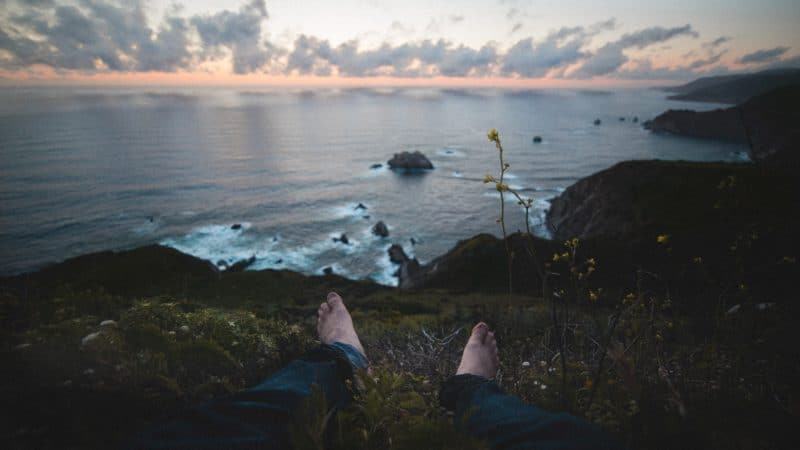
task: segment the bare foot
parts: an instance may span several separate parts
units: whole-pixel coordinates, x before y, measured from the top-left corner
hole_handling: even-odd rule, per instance
[[[364,350],[356,333],[353,325],[351,316],[344,304],[342,299],[336,292],[330,292],[327,296],[326,302],[322,303],[318,310],[318,321],[317,328],[320,341],[325,344],[332,344],[335,342],[340,342],[351,345],[365,355]]]
[[[456,374],[470,374],[480,376],[487,378],[492,378],[496,375],[499,365],[499,359],[496,340],[493,332],[489,331],[488,327],[485,323],[480,322],[473,328],[472,333],[464,349],[461,362],[457,370]]]

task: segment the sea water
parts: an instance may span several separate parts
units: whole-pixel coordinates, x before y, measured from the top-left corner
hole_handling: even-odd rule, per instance
[[[507,183],[535,202],[530,218],[536,234],[547,235],[542,221],[550,200],[575,181],[624,160],[643,159],[746,161],[746,149],[740,145],[654,134],[643,129],[640,123],[670,108],[712,109],[719,105],[668,101],[662,92],[644,89],[609,91],[577,90],[519,90],[404,88],[349,89],[135,88],[59,88],[0,88],[0,275],[16,274],[84,253],[159,243],[224,266],[254,256],[250,269],[287,269],[318,275],[328,266],[342,276],[393,285],[397,282],[386,249],[395,242],[423,263],[446,252],[459,241],[479,233],[498,233],[499,194],[482,180],[486,174],[500,175],[497,152],[485,133],[498,128],[510,166]],[[388,170],[385,163],[396,152],[418,150],[427,155],[436,169],[409,175]],[[507,216],[510,231],[524,228],[524,212],[509,198]],[[384,239],[370,232],[379,219],[386,223],[391,234]],[[346,233],[349,244],[333,240]],[[536,134],[544,139],[540,144],[531,140]]]

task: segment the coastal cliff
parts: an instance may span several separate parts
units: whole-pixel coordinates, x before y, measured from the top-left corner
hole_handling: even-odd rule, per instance
[[[800,84],[778,88],[752,98],[735,107],[703,112],[697,112],[689,110],[670,110],[643,124],[644,128],[653,131],[700,138],[724,140],[748,145],[750,158],[756,162],[775,165],[792,164],[797,165],[800,160],[800,126]]]

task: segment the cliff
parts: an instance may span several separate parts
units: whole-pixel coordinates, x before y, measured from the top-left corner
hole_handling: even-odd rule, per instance
[[[662,132],[692,137],[730,141],[748,145],[751,159],[757,162],[776,165],[797,164],[800,159],[800,109],[798,105],[800,101],[800,84],[775,89],[752,98],[737,106],[729,108],[703,112],[697,112],[689,110],[670,110],[643,124],[645,128],[654,132]]]
[[[684,85],[666,88],[663,90],[676,93],[668,98],[677,100],[739,104],[755,96],[760,95],[779,87],[800,84],[800,69],[780,69],[776,70],[768,70],[750,74],[742,74],[707,77],[700,78]]]

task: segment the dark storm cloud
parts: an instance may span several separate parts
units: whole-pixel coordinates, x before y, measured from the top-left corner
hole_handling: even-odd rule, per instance
[[[642,49],[651,45],[666,41],[678,36],[685,36],[698,37],[698,33],[693,30],[689,24],[681,27],[666,28],[660,27],[653,27],[626,34],[617,40],[608,43],[601,47],[578,68],[572,75],[577,78],[587,78],[612,74],[630,59],[625,55],[624,50],[632,48]]]
[[[789,47],[777,47],[770,49],[763,49],[744,55],[737,62],[744,64],[757,64],[775,62],[784,54],[789,50]]]

